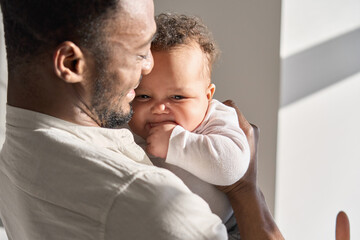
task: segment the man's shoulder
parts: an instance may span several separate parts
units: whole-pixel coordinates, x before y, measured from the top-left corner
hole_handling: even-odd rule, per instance
[[[123,135],[121,129],[118,138],[110,134],[104,135],[98,135],[98,141],[87,139],[95,136],[88,136],[82,131],[67,131],[53,127],[51,128],[25,129],[10,129],[1,156],[2,160],[0,165],[1,169],[13,183],[14,185],[28,193],[35,199],[51,203],[55,206],[63,207],[90,217],[96,219],[111,206],[114,199],[120,194],[126,193],[127,189],[131,189],[141,182],[146,184],[157,185],[158,174],[162,176],[169,175],[161,169],[145,164],[147,157],[141,148],[137,146],[129,136],[127,131]],[[113,137],[114,143],[108,143],[104,140]],[[141,158],[146,158],[143,162]],[[86,204],[83,203],[86,198]]]

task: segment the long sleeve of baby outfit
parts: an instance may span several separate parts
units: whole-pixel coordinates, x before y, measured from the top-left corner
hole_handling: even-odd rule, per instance
[[[217,185],[228,185],[232,184],[241,178],[245,173],[248,167],[250,158],[250,152],[248,143],[245,135],[239,126],[237,115],[234,109],[223,104],[216,100],[212,100],[210,104],[206,115],[200,126],[192,132],[186,130],[180,126],[176,126],[171,134],[166,162],[177,166],[191,173],[204,181]]]

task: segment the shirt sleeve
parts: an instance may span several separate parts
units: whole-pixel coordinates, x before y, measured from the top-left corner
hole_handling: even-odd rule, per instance
[[[176,126],[171,134],[169,146],[167,155],[166,162],[177,166],[191,173],[206,182],[217,185],[231,185],[242,177],[245,173],[248,167],[250,159],[250,152],[248,143],[245,134],[240,128],[235,110],[218,102],[210,105],[206,118],[198,129],[193,132],[189,132],[180,126]]]
[[[108,214],[105,230],[105,239],[109,240],[116,239],[125,239],[176,240],[180,239],[195,240],[209,239],[213,240],[228,239],[226,229],[219,217],[212,213],[207,203],[198,196],[194,194],[185,186],[181,180],[167,170],[162,169],[154,173],[146,173],[141,175],[118,194]]]

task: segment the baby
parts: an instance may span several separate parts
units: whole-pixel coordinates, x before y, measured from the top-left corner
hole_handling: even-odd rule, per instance
[[[211,74],[212,66],[218,54],[218,49],[210,33],[198,18],[174,14],[160,14],[156,19],[158,32],[152,44],[152,52],[155,64],[152,72],[144,77],[136,90],[136,96],[133,102],[134,115],[129,123],[130,128],[134,134],[136,142],[145,149],[154,165],[168,169],[181,178],[188,187],[207,201],[212,211],[216,214],[226,223],[232,215],[232,209],[225,195],[213,185],[228,185],[232,184],[241,178],[248,168],[250,152],[246,137],[240,128],[235,110],[212,98],[215,91],[215,85],[211,83]]]

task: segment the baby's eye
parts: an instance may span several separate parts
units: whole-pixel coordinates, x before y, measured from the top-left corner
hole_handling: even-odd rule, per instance
[[[137,99],[141,101],[142,100],[146,100],[150,99],[150,96],[142,94],[143,95],[137,95],[136,98]]]
[[[179,95],[175,95],[171,97],[176,100],[181,100],[185,98],[184,96]]]

